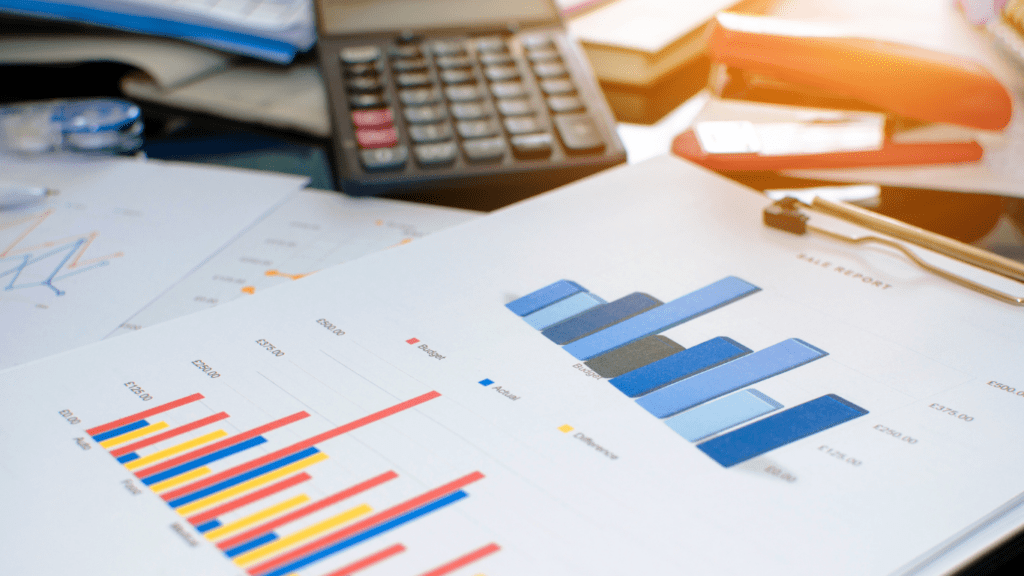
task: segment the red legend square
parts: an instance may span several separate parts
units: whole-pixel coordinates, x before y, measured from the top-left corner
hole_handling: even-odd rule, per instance
[[[406,342],[411,345],[419,342],[419,339],[415,338],[412,338],[406,341]]]

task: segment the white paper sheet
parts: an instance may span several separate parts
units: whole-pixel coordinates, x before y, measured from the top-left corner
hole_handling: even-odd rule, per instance
[[[280,523],[263,544],[233,558],[251,574],[328,574],[362,561],[377,561],[366,573],[421,574],[456,563],[468,574],[875,574],[903,572],[1024,491],[1024,455],[1016,446],[1024,428],[1021,311],[930,276],[890,250],[845,246],[823,238],[795,236],[760,225],[764,198],[677,159],[666,158],[610,171],[496,214],[226,305],[2,373],[0,387],[1,539],[20,543],[0,558],[3,573],[60,574],[71,561],[82,571],[143,574],[238,574],[239,568],[191,524],[202,526],[216,543],[233,537],[196,516],[236,501],[197,503],[203,485],[225,493],[229,479],[301,448],[321,451],[307,467],[265,482],[298,482],[261,499],[214,514],[227,532],[236,523],[299,498],[311,503],[372,478],[388,480],[308,516]],[[731,466],[724,466],[673,430],[504,305],[560,279],[571,279],[609,302],[639,290],[666,303],[733,275],[760,290],[660,333],[690,350],[724,335],[757,352],[795,337],[829,354],[751,386],[784,406],[758,423],[832,393],[868,412]],[[139,419],[129,415],[199,393],[204,398],[149,416],[149,425],[174,427],[226,412],[217,423],[135,451],[144,458],[184,440],[221,429],[236,434],[296,414],[297,421],[261,435],[267,442],[215,461],[175,488],[155,485],[177,511],[143,483],[160,458],[131,473],[89,435]],[[1011,291],[1015,285],[927,253],[927,259]],[[854,227],[816,216],[818,226],[849,231]],[[237,499],[263,488],[238,485]],[[48,554],[53,542],[62,542],[62,555]]]

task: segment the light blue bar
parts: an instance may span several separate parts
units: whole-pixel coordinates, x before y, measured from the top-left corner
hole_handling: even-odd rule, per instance
[[[586,292],[585,288],[575,282],[567,280],[559,280],[509,303],[505,306],[510,310],[520,316],[526,316],[558,301],[580,292]]]
[[[586,360],[650,335],[656,334],[743,297],[760,290],[758,287],[738,278],[730,276],[601,331],[566,345],[564,349],[580,360]]]
[[[582,292],[557,302],[524,317],[525,321],[534,328],[541,330],[595,307],[606,303],[603,299],[588,292]]]
[[[798,339],[789,339],[777,344],[669,385],[637,399],[637,403],[659,418],[664,418],[779,374],[825,356],[826,352]]]
[[[695,442],[729,428],[733,427],[781,408],[782,404],[754,389],[747,389],[702,405],[668,419],[664,422],[676,432],[691,442]]]

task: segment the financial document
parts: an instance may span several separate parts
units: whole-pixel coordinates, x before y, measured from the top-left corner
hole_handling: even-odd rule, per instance
[[[993,521],[1024,492],[1024,454],[1015,446],[1024,429],[1023,311],[966,290],[916,267],[897,252],[787,233],[761,225],[764,197],[678,159],[662,157],[640,165],[615,169],[472,222],[254,294],[237,301],[4,372],[0,381],[1,538],[20,543],[0,557],[4,573],[59,574],[71,563],[83,571],[143,574],[305,575],[376,574],[461,575],[582,574],[914,574]],[[1006,291],[1020,291],[1013,283],[922,250],[921,257]],[[814,215],[817,227],[857,233],[855,226]]]

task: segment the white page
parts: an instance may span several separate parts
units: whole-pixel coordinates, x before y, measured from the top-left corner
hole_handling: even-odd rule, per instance
[[[99,340],[119,327],[125,320],[203,261],[266,212],[301,187],[306,179],[291,176],[136,160],[0,157],[4,180],[58,189],[58,194],[41,203],[0,212],[0,342],[0,367],[7,367]]]
[[[222,303],[302,278],[325,268],[380,250],[410,242],[432,232],[477,218],[478,212],[369,197],[355,198],[328,191],[304,190],[298,192],[190,274],[125,322],[113,335],[127,333],[180,316],[207,309]]]
[[[680,160],[664,157],[641,165],[611,170],[505,211],[217,308],[5,372],[0,387],[0,461],[4,462],[1,537],[22,544],[0,558],[4,573],[60,574],[70,560],[85,572],[238,574],[238,568],[87,435],[85,430],[200,392],[205,398],[151,417],[173,428],[224,410],[230,417],[206,428],[137,451],[142,456],[213,429],[241,432],[305,410],[310,416],[266,434],[267,443],[209,464],[205,478],[234,477],[227,471],[283,447],[416,398],[421,403],[314,444],[328,459],[306,467],[310,480],[218,516],[225,525],[306,494],[311,502],[392,470],[398,476],[317,513],[275,528],[283,541],[311,525],[366,504],[376,513],[477,471],[483,473],[428,514],[383,531],[306,566],[281,561],[288,547],[245,565],[251,573],[327,574],[379,552],[403,549],[364,572],[421,574],[475,550],[482,553],[459,574],[862,574],[899,572],[1024,491],[1024,457],[1015,442],[1024,430],[1020,311],[937,279],[884,249],[850,247],[817,237],[797,237],[760,225],[763,198]],[[721,465],[605,381],[583,371],[578,361],[503,305],[559,279],[571,279],[609,301],[639,290],[667,302],[731,275],[761,290],[660,333],[690,349],[711,338],[728,335],[757,352],[787,338],[801,338],[829,355],[752,385],[789,409],[830,393],[869,412],[730,467]],[[928,254],[929,259],[1008,290],[1010,283]],[[850,231],[853,227],[815,216],[818,225]],[[187,484],[166,489],[192,495],[198,485]],[[45,552],[55,540],[64,546],[60,557]],[[323,534],[337,543],[346,525]],[[60,522],[36,505],[43,497]],[[296,546],[329,546],[307,538]]]

